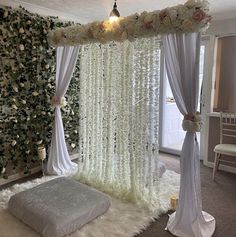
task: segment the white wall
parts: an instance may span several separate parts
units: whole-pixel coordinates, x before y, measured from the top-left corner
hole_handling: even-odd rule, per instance
[[[216,64],[215,65],[216,57],[216,51],[217,37],[232,35],[236,35],[236,18],[232,18],[234,19],[229,19],[212,21],[211,25],[207,31],[206,34],[210,36],[209,39],[207,61],[208,69],[206,78],[207,82],[205,83],[206,87],[204,91],[206,92],[205,103],[205,110],[208,114],[204,119],[204,128],[202,132],[203,137],[201,137],[202,141],[204,138],[204,148],[201,152],[202,156],[204,160],[204,164],[209,167],[213,167],[212,159],[208,159],[213,155],[212,147],[209,148],[210,143],[212,134],[209,133],[209,128],[212,127],[212,117],[217,115],[211,113],[212,111],[212,101],[214,93],[215,68]],[[236,172],[236,169],[228,166],[221,166],[220,169],[231,172]]]
[[[225,35],[236,34],[236,18],[232,18],[234,19],[217,20],[213,21],[212,22],[209,28],[206,33],[207,34],[220,36]]]

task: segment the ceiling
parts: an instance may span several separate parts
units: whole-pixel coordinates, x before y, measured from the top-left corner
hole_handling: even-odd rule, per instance
[[[114,0],[0,0],[0,5],[7,5],[16,6],[21,5],[30,11],[38,13],[44,15],[51,15],[58,16],[62,19],[67,20],[71,20],[76,21],[81,23],[85,23],[90,22],[96,20],[102,20],[107,18],[112,8]],[[150,11],[156,10],[186,2],[186,0],[117,0],[118,8],[122,16],[126,16],[135,13],[135,12]],[[210,12],[215,20],[218,20],[232,18],[236,18],[236,0],[209,0],[210,6]]]

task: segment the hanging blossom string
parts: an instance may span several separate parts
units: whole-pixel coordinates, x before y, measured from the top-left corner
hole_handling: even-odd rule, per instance
[[[154,110],[150,102],[159,99],[151,89],[158,87],[159,76],[150,73],[150,69],[154,68],[151,64],[155,63],[153,59],[155,55],[150,54],[150,45],[152,48],[151,52],[161,48],[158,43],[154,50],[154,44],[151,40],[152,39],[144,39],[139,42],[131,42],[127,41],[121,44],[112,42],[108,44],[100,45],[88,45],[82,46],[81,72],[80,89],[80,124],[79,128],[80,140],[81,169],[76,176],[80,181],[95,187],[100,190],[111,194],[117,197],[135,202],[143,206],[154,207],[159,205],[152,205],[157,199],[157,193],[153,194],[154,179],[152,173],[154,170],[152,164],[153,159],[152,140],[151,132],[154,126],[152,119],[152,115],[159,112]],[[150,198],[150,195],[156,197],[156,199]]]
[[[49,43],[53,46],[72,45],[95,43],[95,42],[106,43],[110,41],[116,41],[121,42],[127,40],[133,41],[134,39],[160,35],[159,34],[196,32],[203,31],[207,29],[211,20],[211,16],[207,14],[209,11],[208,2],[204,0],[189,0],[184,4],[180,4],[176,6],[166,8],[162,10],[158,10],[151,12],[144,12],[140,14],[137,13],[126,17],[119,17],[118,21],[112,22],[108,20],[99,22],[98,21],[83,25],[79,25],[56,29],[50,32],[48,38]]]

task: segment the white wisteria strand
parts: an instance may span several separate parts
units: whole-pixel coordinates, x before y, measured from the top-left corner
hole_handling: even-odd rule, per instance
[[[132,42],[126,41],[122,43],[97,44],[93,44],[82,46],[80,86],[80,125],[79,130],[80,138],[80,169],[76,177],[81,181],[122,199],[126,199],[147,207],[153,210],[158,206],[158,172],[157,168],[158,148],[158,109],[159,89],[160,44],[158,38],[152,38],[148,39],[143,39]]]
[[[140,14],[137,13],[126,17],[121,17],[116,21],[105,20],[100,22],[97,21],[83,25],[77,25],[64,28],[61,28],[51,31],[48,36],[48,41],[52,46],[75,45],[81,44],[80,45],[99,42],[102,43],[106,43],[110,41],[116,41],[121,42],[127,40],[133,41],[133,39],[154,36],[162,34],[181,32],[181,33],[205,31],[208,28],[211,17],[208,13],[209,10],[207,1],[203,0],[189,0],[184,4],[180,4],[176,6],[166,8],[162,10],[158,10],[151,12],[144,12]]]

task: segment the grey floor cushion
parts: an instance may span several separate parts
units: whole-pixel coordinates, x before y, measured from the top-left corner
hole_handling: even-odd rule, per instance
[[[45,237],[61,237],[71,233],[80,228],[84,225],[107,211],[111,203],[110,197],[90,187],[80,183],[70,178],[63,177],[61,178],[57,178],[12,196],[9,202],[8,207],[9,211],[15,216]]]

